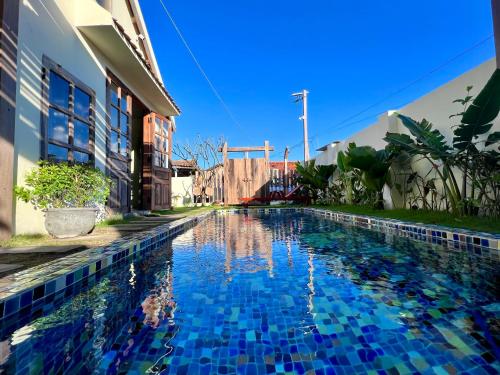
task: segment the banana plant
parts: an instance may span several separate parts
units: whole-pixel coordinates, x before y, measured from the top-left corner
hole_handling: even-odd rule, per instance
[[[446,143],[446,139],[437,129],[433,129],[431,123],[425,119],[419,122],[409,117],[399,114],[397,115],[404,125],[410,132],[414,138],[411,137],[407,134],[403,134],[387,132],[384,139],[388,144],[388,148],[396,152],[404,151],[413,156],[420,156],[425,159],[428,160],[439,176],[442,182],[450,203],[453,213],[459,213],[460,190],[453,170],[455,155],[452,148]],[[441,162],[441,166],[437,163]]]
[[[496,70],[483,89],[472,102],[472,96],[468,95],[463,99],[457,99],[455,102],[461,103],[464,108],[463,112],[457,115],[461,116],[461,122],[454,130],[453,146],[457,151],[457,158],[463,169],[462,188],[462,200],[466,201],[471,197],[474,201],[476,187],[479,180],[477,176],[475,176],[476,172],[471,170],[472,165],[479,159],[490,159],[488,156],[480,155],[483,151],[476,146],[480,143],[484,143],[486,147],[496,144],[500,139],[500,132],[494,132],[488,135],[486,139],[483,138],[492,128],[494,119],[498,116],[500,109],[500,70]],[[468,179],[470,179],[471,190],[469,198],[467,192]],[[467,88],[468,94],[472,87]],[[478,140],[481,136],[484,140]],[[497,152],[493,150],[493,154]]]
[[[325,195],[329,185],[329,181],[336,169],[336,165],[316,165],[315,160],[311,160],[303,164],[297,164],[296,171],[298,174],[298,182],[308,190],[312,196],[313,200],[317,200],[320,195]]]
[[[453,213],[460,214],[470,213],[468,209],[468,202],[473,202],[477,206],[476,188],[480,191],[478,199],[487,199],[488,192],[495,192],[499,189],[495,179],[484,179],[484,174],[491,170],[492,159],[497,170],[500,163],[499,153],[494,149],[487,151],[477,145],[483,142],[485,147],[495,146],[500,140],[500,132],[494,132],[487,135],[500,111],[500,70],[496,70],[486,85],[474,100],[470,93],[472,87],[467,87],[467,96],[463,99],[458,99],[453,102],[463,104],[463,111],[449,118],[461,117],[460,123],[455,127],[452,145],[448,144],[444,136],[437,129],[433,129],[431,123],[425,119],[420,122],[398,113],[399,118],[412,135],[387,132],[385,139],[392,151],[404,151],[413,156],[417,155],[429,161],[441,179],[447,197]],[[454,171],[454,167],[460,169],[462,173],[462,189],[460,189]],[[467,185],[472,186],[472,190],[468,196]],[[477,162],[482,160],[488,160],[488,165]]]
[[[353,204],[354,189],[355,189],[354,185],[357,176],[353,168],[350,164],[350,160],[348,156],[343,151],[339,151],[337,155],[337,164],[340,176],[339,176],[345,188],[345,198],[347,204]],[[352,149],[356,147],[356,143],[349,143],[347,152]]]
[[[349,148],[346,154],[346,157],[349,161],[349,166],[358,169],[361,173],[361,179],[363,184],[367,190],[372,196],[374,198],[372,202],[375,208],[383,209],[383,189],[386,184],[390,184],[390,177],[389,170],[391,163],[391,153],[384,149],[380,150],[376,150],[372,147],[368,146],[361,146],[359,147],[353,147]]]
[[[472,100],[472,96],[467,95],[465,99],[458,99],[455,101],[464,105],[464,111],[458,115],[462,115],[461,122],[454,130],[453,147],[459,151],[464,151],[468,150],[478,152],[476,145],[478,137],[484,135],[490,131],[493,125],[493,122],[500,112],[500,70],[497,69],[492,76],[483,89],[472,102],[469,106],[468,103]],[[489,135],[485,142],[489,145],[499,142],[500,132],[494,132]],[[467,88],[468,94],[472,87]]]

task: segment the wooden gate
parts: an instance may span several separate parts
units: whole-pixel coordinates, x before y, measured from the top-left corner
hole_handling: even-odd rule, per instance
[[[241,203],[241,198],[261,198],[267,196],[267,184],[268,180],[267,173],[268,168],[266,159],[262,158],[253,158],[251,159],[229,159],[227,163],[227,204],[232,205]]]
[[[274,150],[269,145],[267,140],[264,146],[250,147],[233,147],[229,148],[226,144],[219,150],[223,152],[224,160],[224,205],[230,205],[241,204],[243,199],[267,197],[268,193],[269,169],[269,152]],[[230,159],[226,156],[228,152],[245,152],[245,159]],[[261,151],[265,153],[265,158],[248,158],[248,152]]]

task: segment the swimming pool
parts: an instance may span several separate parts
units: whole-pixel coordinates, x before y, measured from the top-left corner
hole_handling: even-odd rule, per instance
[[[80,286],[81,292],[64,303],[47,305],[40,317],[18,325],[15,329],[3,328],[0,344],[0,369],[6,373],[170,373],[177,374],[218,373],[315,373],[320,374],[387,373],[452,373],[493,374],[499,372],[500,306],[498,299],[499,263],[475,253],[452,249],[337,223],[328,219],[301,212],[272,211],[216,214],[138,261],[127,259],[103,272],[93,282]]]

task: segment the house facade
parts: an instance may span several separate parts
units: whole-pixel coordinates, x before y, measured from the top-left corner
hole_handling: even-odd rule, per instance
[[[70,0],[30,1],[10,0],[0,2],[2,30],[1,81],[0,172],[0,237],[24,233],[44,233],[43,213],[35,210],[28,204],[16,200],[12,193],[13,185],[23,185],[25,175],[41,160],[66,161],[73,163],[89,163],[103,170],[114,181],[107,209],[113,213],[126,213],[133,209],[162,209],[171,207],[171,165],[172,134],[175,130],[175,116],[180,115],[180,110],[165,88],[143,18],[138,0]]]

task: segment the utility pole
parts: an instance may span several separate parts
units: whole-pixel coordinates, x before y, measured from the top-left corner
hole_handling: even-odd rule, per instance
[[[288,162],[289,150],[288,145],[285,149],[284,156],[284,174],[283,178],[284,192],[285,196],[287,195],[288,191],[288,185],[289,187],[288,178]]]
[[[308,120],[307,97],[309,92],[304,89],[299,93],[295,93],[291,95],[296,98],[295,102],[302,101],[303,105],[303,115],[299,119],[303,121],[304,144],[304,162],[308,162],[310,157],[309,154],[308,131]]]

